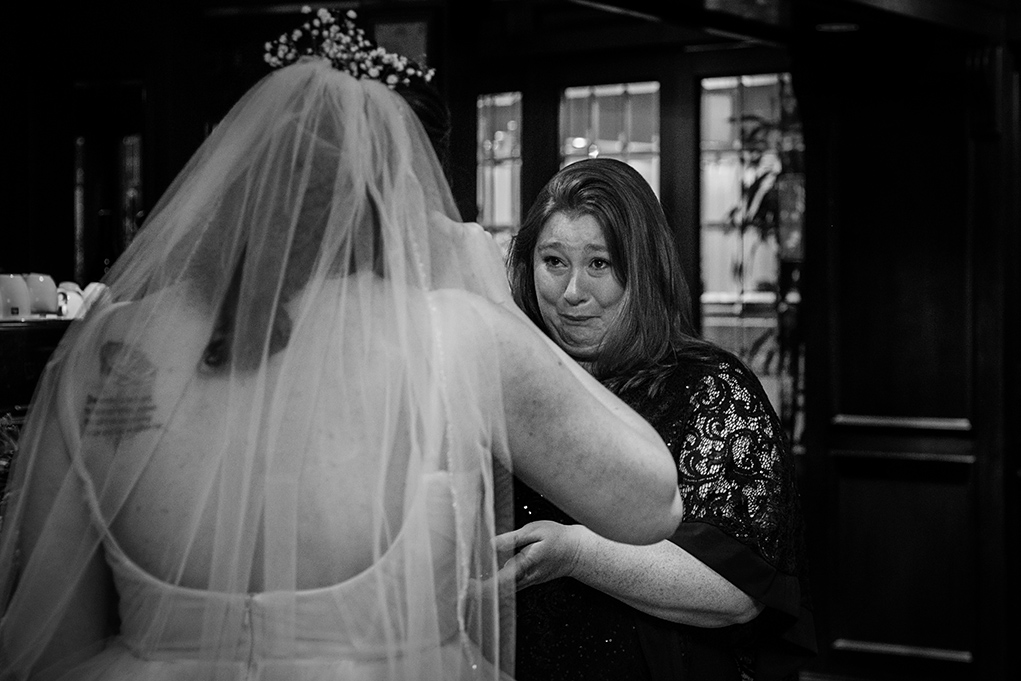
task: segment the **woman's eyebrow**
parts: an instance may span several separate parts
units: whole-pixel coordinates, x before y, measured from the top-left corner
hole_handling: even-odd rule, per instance
[[[600,253],[608,253],[609,251],[608,247],[606,246],[590,243],[585,245],[582,250],[587,253],[595,252]],[[561,241],[546,241],[537,243],[536,250],[539,250],[549,248],[565,248]]]

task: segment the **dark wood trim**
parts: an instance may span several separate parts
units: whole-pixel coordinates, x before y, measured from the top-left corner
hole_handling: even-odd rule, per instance
[[[971,465],[975,463],[976,456],[968,454],[954,454],[927,452],[910,452],[842,449],[834,449],[829,452],[829,456],[845,459],[872,459],[907,462],[960,464]]]
[[[1005,37],[1007,27],[1005,13],[991,9],[978,2],[955,0],[853,0],[855,3],[887,12],[957,30],[970,32],[987,38],[1000,39]]]
[[[973,655],[971,651],[923,647],[846,639],[841,638],[832,641],[831,648],[835,650],[856,652],[942,661],[969,663],[973,663]]]
[[[912,430],[928,430],[966,432],[972,432],[972,424],[970,419],[964,418],[920,417],[910,417],[846,414],[837,414],[831,418],[830,423],[834,426],[847,426],[871,428],[892,428]]]
[[[968,142],[969,160],[969,248],[971,252],[974,348],[973,353],[973,411],[976,424],[976,477],[975,512],[979,532],[976,560],[977,615],[985,634],[975,637],[981,678],[1004,678],[1013,664],[1013,642],[1009,634],[1013,611],[1008,607],[1010,586],[1014,584],[1008,565],[1010,519],[1005,512],[1008,507],[1007,431],[1016,421],[1016,414],[1007,414],[1009,357],[1018,350],[1007,345],[1007,326],[1016,315],[1016,301],[1005,298],[1009,271],[1016,270],[1017,252],[1010,253],[1010,243],[1016,247],[1017,214],[1010,209],[1016,205],[1018,190],[1017,168],[1012,166],[1006,144],[1018,144],[1018,131],[1009,129],[1006,122],[1017,117],[1017,103],[1009,100],[1011,73],[1018,71],[1006,47],[988,45],[971,49],[966,55],[967,76],[970,89]]]
[[[521,184],[521,215],[523,219],[542,188],[559,169],[560,159],[560,146],[558,116],[560,104],[560,87],[555,83],[539,81],[528,85],[522,89],[521,153],[522,157]]]
[[[676,235],[681,263],[687,281],[692,308],[689,312],[696,328],[701,329],[700,298],[702,283],[700,273],[701,253],[699,196],[700,166],[699,154],[691,152],[699,148],[699,127],[698,82],[689,59],[677,59],[669,74],[660,80],[660,161],[661,165],[660,200],[669,223]]]
[[[732,40],[753,41],[761,44],[784,45],[790,41],[790,18],[788,13],[783,13],[776,24],[744,18],[736,14],[705,9],[703,2],[663,2],[657,0],[577,0],[571,0],[577,4],[596,6],[619,11],[625,9],[629,12],[655,18],[666,23],[689,26],[696,26],[709,34]]]
[[[437,61],[437,82],[446,96],[451,116],[451,129],[449,171],[452,193],[462,218],[467,221],[475,221],[478,213],[477,196],[477,177],[475,168],[477,149],[477,92],[480,75],[479,48],[474,29],[480,23],[481,9],[475,0],[450,0],[440,15],[441,19],[430,24],[429,41],[430,52],[439,52],[440,57]],[[463,40],[454,39],[461,36],[468,36]],[[439,30],[433,31],[435,25]]]

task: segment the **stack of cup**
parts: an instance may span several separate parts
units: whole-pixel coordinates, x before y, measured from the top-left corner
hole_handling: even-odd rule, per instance
[[[22,319],[31,316],[32,300],[27,283],[21,274],[0,274],[0,319]]]
[[[54,315],[58,313],[58,300],[56,284],[50,275],[37,273],[32,273],[24,275],[31,298],[31,313],[35,315]]]

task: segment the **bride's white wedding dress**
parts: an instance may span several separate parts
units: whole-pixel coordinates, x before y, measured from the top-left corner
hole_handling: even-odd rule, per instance
[[[511,507],[500,481],[510,475],[495,338],[472,312],[471,300],[495,282],[505,290],[500,264],[466,256],[448,188],[420,124],[403,100],[378,82],[358,80],[311,60],[275,71],[252,89],[220,124],[156,207],[149,222],[106,278],[107,291],[69,331],[44,375],[23,433],[0,545],[0,678],[96,681],[225,679],[229,680],[498,679],[511,660],[512,593],[492,587],[499,562],[493,538],[510,524]]]
[[[434,678],[472,677],[471,664],[488,664],[459,628],[456,606],[454,527],[448,474],[440,472],[424,479],[419,502],[414,505],[394,547],[363,572],[336,585],[284,594],[269,592],[249,594],[217,593],[173,585],[150,575],[125,555],[111,536],[103,541],[120,599],[120,634],[99,654],[69,674],[76,679],[136,679],[171,680],[205,678],[208,662],[201,659],[203,621],[212,611],[230,643],[221,647],[216,678],[277,680],[306,679],[390,679],[394,671],[389,660],[396,650],[382,621],[386,616],[375,602],[382,582],[402,578],[407,568],[401,539],[406,534],[427,534],[429,555],[421,557],[437,576],[435,601],[441,634],[440,668]],[[406,641],[402,644],[408,648],[435,643]],[[161,613],[158,627],[152,620],[154,613]],[[400,603],[391,603],[390,609],[405,607]]]

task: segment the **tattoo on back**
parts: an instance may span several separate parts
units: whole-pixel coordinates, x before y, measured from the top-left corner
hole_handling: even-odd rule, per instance
[[[100,373],[102,377],[102,389],[99,395],[89,394],[86,399],[85,412],[85,436],[113,438],[116,446],[124,436],[158,428],[163,424],[156,421],[157,406],[153,396],[157,370],[151,360],[139,349],[123,343],[112,341],[103,344],[100,350]]]

